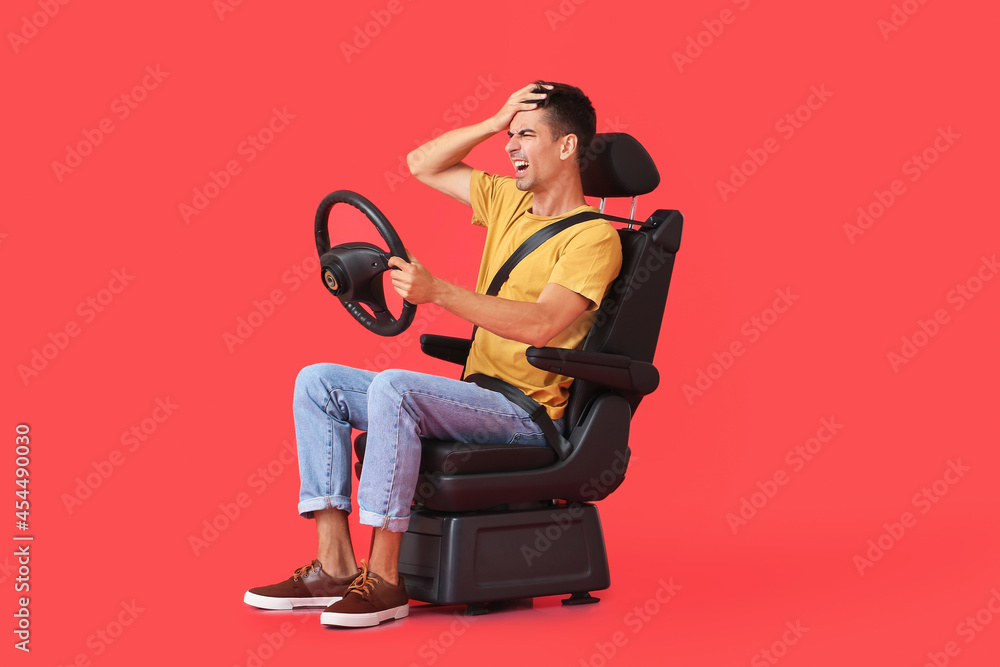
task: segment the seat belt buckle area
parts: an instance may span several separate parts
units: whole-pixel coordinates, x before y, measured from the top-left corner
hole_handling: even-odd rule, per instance
[[[496,392],[502,395],[514,404],[522,408],[541,429],[549,445],[554,449],[561,460],[565,460],[572,451],[572,445],[556,428],[554,423],[549,417],[545,406],[526,395],[523,391],[511,384],[498,378],[477,373],[466,376],[465,380],[483,388]]]
[[[547,415],[547,412],[544,406],[539,404],[534,410],[529,413],[530,418],[535,422],[537,422],[545,415]]]

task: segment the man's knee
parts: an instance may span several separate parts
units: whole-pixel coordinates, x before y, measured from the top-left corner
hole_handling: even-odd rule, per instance
[[[389,369],[378,373],[373,380],[369,390],[369,397],[373,396],[398,395],[402,392],[402,388],[405,384],[407,371],[393,369]]]
[[[376,375],[369,389],[369,410],[372,410],[372,401],[379,403],[386,401],[393,403],[406,397],[409,392],[420,387],[425,374],[413,371],[394,369],[390,369],[381,372]]]
[[[329,399],[331,388],[336,386],[338,375],[346,368],[337,364],[325,363],[318,363],[301,368],[296,378],[294,393],[294,402],[307,401],[314,403],[324,403]]]
[[[300,370],[295,381],[295,393],[296,397],[303,396],[309,393],[315,388],[323,384],[322,378],[329,373],[323,370],[331,364],[314,364],[305,367]]]

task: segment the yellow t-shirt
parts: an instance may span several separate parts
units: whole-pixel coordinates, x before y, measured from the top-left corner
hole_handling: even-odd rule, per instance
[[[517,301],[536,302],[547,283],[559,284],[589,299],[591,305],[574,323],[550,341],[549,347],[578,348],[589,330],[601,301],[621,268],[622,256],[618,233],[606,220],[594,219],[573,226],[548,240],[517,264],[497,296]],[[585,205],[558,217],[542,217],[529,212],[533,202],[533,193],[517,190],[514,179],[474,170],[470,190],[473,213],[472,223],[488,228],[476,291],[485,294],[494,275],[520,244],[535,232],[554,222],[584,211],[596,211],[593,207]],[[568,390],[573,378],[547,372],[530,365],[526,360],[524,343],[506,339],[481,328],[477,331],[466,365],[466,374],[480,373],[506,380],[544,406],[552,420],[561,418],[568,399]]]

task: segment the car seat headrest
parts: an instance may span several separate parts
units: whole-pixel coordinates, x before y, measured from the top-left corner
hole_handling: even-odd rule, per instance
[[[634,137],[625,133],[602,133],[596,134],[581,165],[581,176],[584,195],[601,198],[618,197],[633,197],[649,193],[657,187],[660,181],[659,173],[650,155]]]

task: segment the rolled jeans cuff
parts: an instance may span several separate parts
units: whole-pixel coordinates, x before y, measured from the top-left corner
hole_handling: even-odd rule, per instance
[[[343,510],[349,514],[352,510],[351,499],[343,496],[324,496],[306,499],[298,503],[298,511],[301,516],[308,519],[314,518],[314,511],[328,509],[338,509]]]
[[[409,515],[402,517],[390,517],[363,509],[359,507],[359,515],[360,523],[364,525],[369,525],[394,532],[406,532],[409,522]]]

